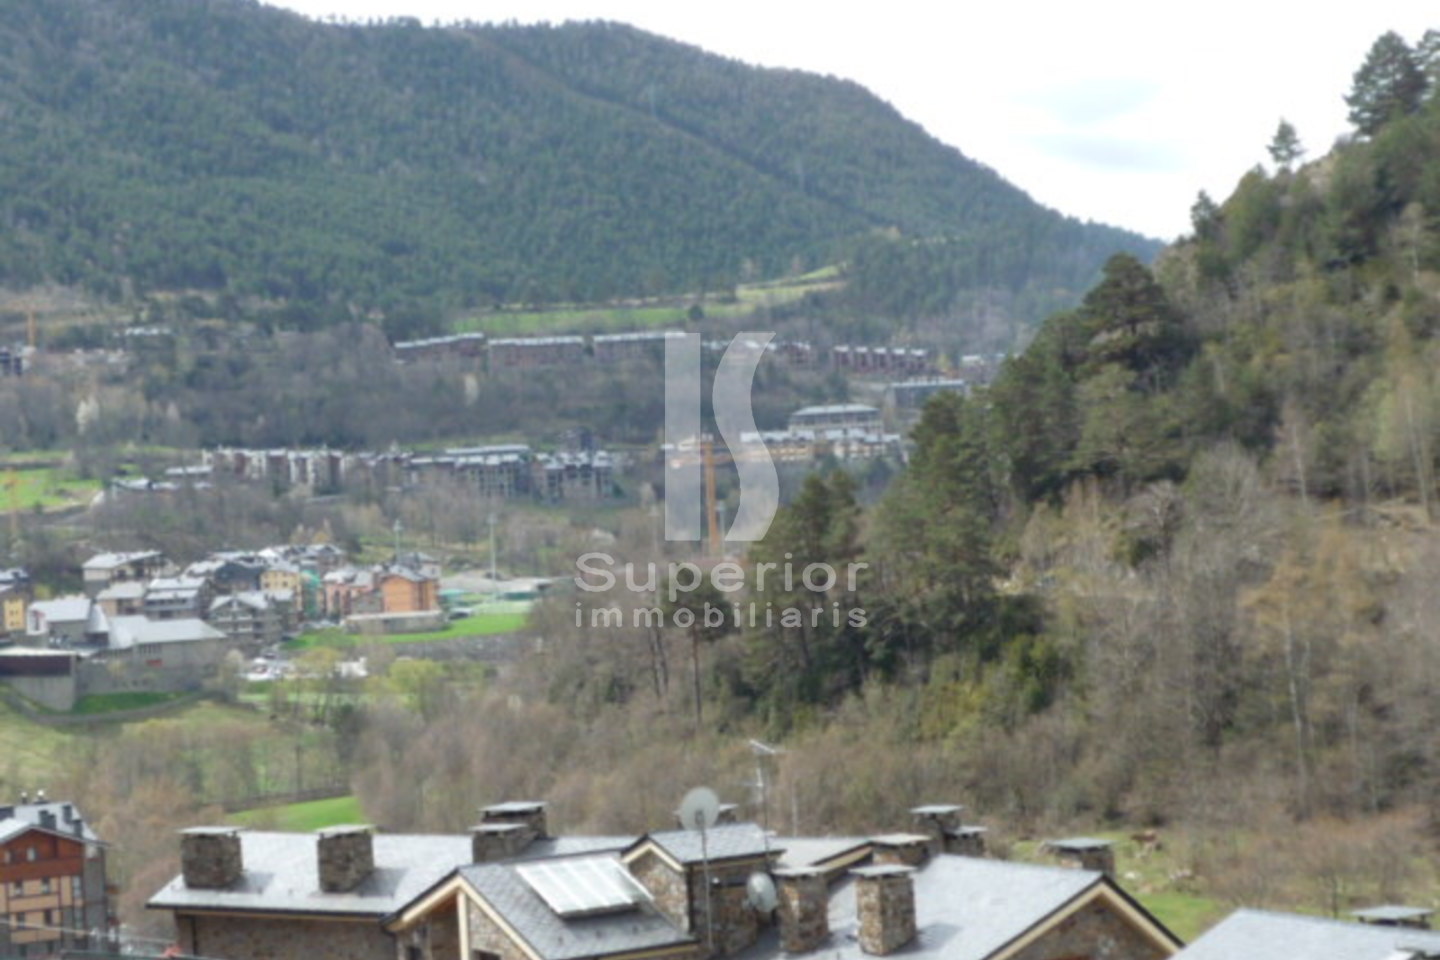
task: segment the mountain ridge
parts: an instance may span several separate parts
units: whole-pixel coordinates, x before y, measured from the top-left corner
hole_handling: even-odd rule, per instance
[[[503,302],[537,303],[725,289],[737,282],[844,261],[883,232],[907,241],[941,236],[1002,250],[986,285],[1014,293],[1033,287],[1075,300],[1116,249],[1152,256],[1159,243],[1044,209],[994,171],[939,141],[858,84],[794,70],[754,67],[615,22],[528,26],[321,23],[250,0],[141,0],[119,7],[88,0],[4,0],[0,41],[0,107],[15,130],[0,158],[0,285],[78,285],[115,301],[164,289],[192,289],[308,305],[310,324],[386,313],[414,301],[453,311]]]

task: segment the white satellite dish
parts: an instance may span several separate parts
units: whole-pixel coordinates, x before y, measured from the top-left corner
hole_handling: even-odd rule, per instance
[[[720,806],[719,798],[713,790],[704,786],[691,789],[685,796],[676,814],[683,829],[704,831],[714,827],[719,818]]]
[[[769,913],[775,909],[778,903],[778,898],[775,885],[771,877],[763,872],[755,872],[749,876],[746,886],[748,904],[759,913]]]

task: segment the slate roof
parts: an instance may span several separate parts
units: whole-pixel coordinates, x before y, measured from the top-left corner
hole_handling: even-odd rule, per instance
[[[1098,872],[941,854],[913,873],[917,927],[916,938],[896,952],[897,957],[922,957],[937,960],[989,960],[995,953],[1095,887],[1107,883]],[[847,880],[831,888],[829,907],[830,938],[822,947],[805,956],[835,960],[870,960],[859,946],[854,882]],[[739,955],[739,960],[773,960],[781,955],[773,929],[755,945]]]
[[[1299,915],[1250,910],[1240,910],[1232,914],[1175,956],[1175,960],[1295,960],[1404,960],[1414,956],[1426,956],[1422,951],[1440,955],[1440,932],[1354,923]]]
[[[98,837],[73,804],[59,801],[0,806],[0,843],[5,843],[31,829],[45,829],[49,832],[83,840],[89,843],[99,843]],[[41,826],[42,814],[47,812],[54,817],[55,826],[51,828]],[[64,811],[68,806],[73,818],[67,822]],[[80,825],[79,835],[74,831],[77,819]]]
[[[240,831],[244,874],[238,882],[226,889],[190,889],[179,875],[149,899],[147,906],[152,909],[248,911],[252,912],[355,915],[382,918],[404,905],[471,858],[471,843],[469,835],[430,835],[376,834],[373,839],[375,871],[353,891],[346,893],[322,893],[319,888],[317,865],[317,839],[315,834]]]
[[[97,594],[96,600],[122,599],[142,599],[148,587],[144,582],[137,580],[125,580],[111,584]]]
[[[112,649],[127,649],[139,644],[180,643],[222,639],[226,637],[224,633],[196,618],[181,618],[166,620],[152,620],[143,616],[121,616],[110,621],[110,645]]]
[[[64,623],[74,623],[88,620],[91,602],[89,598],[81,596],[68,596],[46,601],[38,601],[30,605],[30,609],[42,615],[46,626]]]
[[[130,563],[160,557],[159,551],[137,551],[135,552],[113,552],[97,554],[84,562],[81,569],[90,570],[112,570]]]
[[[517,873],[512,863],[468,865],[458,872],[507,922],[536,953],[547,960],[574,960],[578,958],[692,943],[693,939],[673,925],[649,903],[642,903],[632,910],[596,916],[564,918],[551,911],[544,901]]]
[[[680,864],[700,863],[706,854],[711,861],[764,856],[767,851],[779,855],[782,846],[772,840],[768,842],[763,830],[754,823],[718,825],[706,831],[703,851],[700,831],[681,829],[652,833],[642,837],[633,844],[631,849],[637,849],[648,840],[652,841]]]

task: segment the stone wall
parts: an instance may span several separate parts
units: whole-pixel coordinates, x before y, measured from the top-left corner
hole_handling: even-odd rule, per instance
[[[16,676],[5,678],[8,684],[24,697],[50,710],[59,711],[69,711],[79,699],[79,686],[76,679],[72,674],[62,676]]]
[[[472,956],[478,951],[494,954],[502,960],[529,960],[526,955],[476,904],[465,898],[466,924]]]
[[[1156,946],[1124,918],[1107,905],[1098,902],[1084,908],[1058,925],[1055,929],[1016,955],[1012,960],[1068,960],[1075,957],[1085,957],[1091,960],[1157,960],[1170,955]]]
[[[648,892],[660,913],[679,929],[685,932],[692,932],[689,905],[689,891],[684,874],[674,870],[652,851],[646,851],[629,864],[630,873]]]
[[[726,956],[738,953],[755,943],[758,935],[758,920],[756,912],[749,903],[747,888],[743,882],[712,886],[711,907],[713,914],[713,955]],[[700,916],[704,915],[702,906]]]
[[[411,949],[417,949],[422,960],[469,960],[459,956],[459,913],[453,904],[434,910],[425,921],[395,937],[395,960],[412,960]]]
[[[227,960],[395,960],[394,939],[382,929],[377,918],[353,920],[287,919],[267,917],[263,921],[242,916],[206,916],[177,915],[178,937],[182,951],[195,956],[223,957]]]

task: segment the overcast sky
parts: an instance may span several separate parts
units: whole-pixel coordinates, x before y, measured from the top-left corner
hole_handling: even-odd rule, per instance
[[[1041,202],[1073,216],[1112,223],[1168,240],[1188,230],[1188,210],[1200,188],[1223,200],[1246,169],[1268,159],[1265,148],[1281,116],[1292,121],[1313,158],[1347,129],[1344,94],[1372,41],[1393,28],[1413,44],[1428,25],[1440,27],[1440,10],[1432,3],[1373,0],[1344,4],[1342,14],[1326,14],[1318,4],[1256,0],[1181,4],[1103,0],[1037,3],[1020,0],[899,0],[852,4],[748,0],[704,3],[681,0],[266,0],[317,17],[415,16],[424,21],[553,21],[600,19],[620,21],[750,63],[801,69],[856,80],[940,139],[989,166]]]

